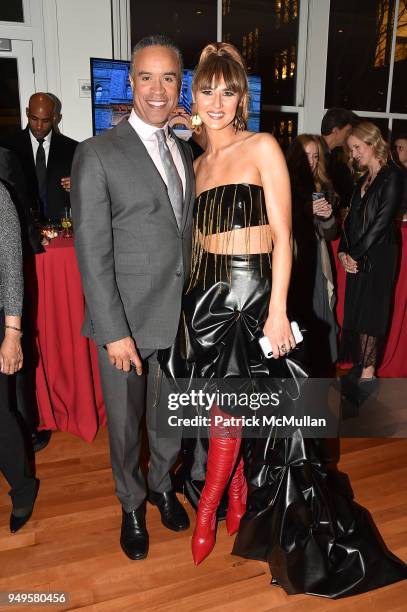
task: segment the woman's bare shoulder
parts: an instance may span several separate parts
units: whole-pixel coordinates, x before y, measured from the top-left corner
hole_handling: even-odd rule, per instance
[[[250,132],[251,136],[248,140],[248,145],[270,151],[281,151],[280,147],[277,141],[273,135],[269,133],[265,132],[260,132],[258,133],[251,133]]]
[[[247,139],[247,146],[246,148],[247,154],[251,159],[255,160],[258,167],[264,165],[269,166],[271,161],[278,166],[282,164],[285,165],[285,159],[279,144],[273,135],[265,132],[261,132],[259,133],[252,133],[251,137]]]

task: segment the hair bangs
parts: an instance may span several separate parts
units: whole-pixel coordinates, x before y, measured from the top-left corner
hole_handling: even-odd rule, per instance
[[[246,76],[243,69],[235,62],[228,57],[217,55],[211,55],[205,62],[199,65],[194,76],[192,88],[194,92],[201,90],[215,88],[224,83],[227,90],[233,91],[241,96],[247,93],[248,87]]]

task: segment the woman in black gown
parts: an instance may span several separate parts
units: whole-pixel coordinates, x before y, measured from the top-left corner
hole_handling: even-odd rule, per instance
[[[242,57],[231,44],[214,42],[203,50],[192,85],[197,112],[193,124],[204,122],[208,138],[207,150],[195,163],[197,184],[191,276],[184,298],[184,324],[164,367],[173,375],[181,377],[186,373],[203,379],[254,378],[260,380],[287,375],[288,352],[296,346],[285,310],[292,259],[290,193],[288,173],[280,148],[271,135],[251,133],[245,130],[248,90]],[[407,567],[385,549],[365,510],[353,502],[351,490],[346,480],[327,467],[331,460],[324,440],[304,439],[299,429],[291,438],[278,439],[271,427],[253,444],[246,458],[249,490],[246,509],[246,483],[241,456],[239,431],[226,425],[216,430],[217,437],[210,437],[205,485],[200,499],[192,545],[194,561],[198,565],[215,546],[216,510],[226,485],[230,482],[226,525],[230,534],[239,530],[232,553],[269,562],[273,577],[289,594],[303,592],[330,597],[338,597],[378,587],[407,577]],[[264,359],[256,339],[260,328],[270,339],[274,358]],[[212,415],[221,412],[217,406],[213,406]],[[184,334],[187,342],[181,350]]]
[[[389,325],[399,250],[395,222],[401,206],[403,193],[403,172],[393,163],[388,163],[388,145],[382,137],[379,128],[371,122],[363,122],[354,127],[348,139],[348,144],[353,158],[364,172],[353,192],[349,211],[344,223],[343,232],[337,254],[346,272],[346,283],[344,317],[340,351],[342,361],[351,361],[354,365],[348,376],[358,382],[359,395],[363,395],[363,390],[374,384],[375,372],[380,362]]]

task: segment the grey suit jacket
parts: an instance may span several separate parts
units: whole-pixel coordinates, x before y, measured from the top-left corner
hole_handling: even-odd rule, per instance
[[[139,348],[167,348],[173,343],[179,323],[183,286],[189,270],[193,203],[195,191],[191,152],[187,144],[177,139],[186,171],[186,191],[181,229],[177,224],[164,182],[140,139],[126,119],[117,126],[80,144],[77,148],[73,162],[71,199],[76,252],[81,273],[86,303],[86,312],[83,333],[101,345],[132,335]]]

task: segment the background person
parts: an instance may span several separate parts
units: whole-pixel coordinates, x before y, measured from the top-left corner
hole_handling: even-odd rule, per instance
[[[31,202],[31,207],[41,220],[49,220],[57,224],[65,215],[65,210],[70,208],[70,179],[72,162],[75,150],[78,143],[74,140],[54,131],[55,115],[55,100],[45,93],[35,93],[30,97],[29,104],[26,110],[28,125],[10,143],[10,147],[18,156],[25,178]]]
[[[348,215],[345,220],[338,252],[338,257],[346,272],[346,283],[343,327],[341,337],[341,361],[352,361],[354,366],[349,374],[365,385],[372,383],[384,349],[384,344],[390,321],[394,286],[398,257],[398,242],[396,234],[395,220],[399,210],[403,192],[403,178],[401,170],[388,161],[389,146],[384,140],[378,127],[370,122],[362,122],[353,128],[348,143],[353,159],[364,172],[354,190]]]
[[[332,184],[335,191],[339,196],[339,204],[343,209],[348,207],[353,190],[354,182],[352,174],[347,163],[347,153],[344,149],[346,146],[346,140],[352,128],[359,120],[358,116],[353,112],[343,108],[331,108],[325,114],[321,123],[321,142],[323,147],[325,160],[325,166],[328,177]]]
[[[295,319],[301,322],[307,330],[310,375],[326,377],[333,375],[334,365],[337,359],[336,323],[334,314],[335,298],[334,282],[329,252],[325,241],[335,239],[337,232],[337,225],[331,202],[335,202],[336,195],[326,173],[322,145],[319,137],[311,134],[302,134],[293,141],[287,153],[287,163],[291,179],[293,230],[295,249],[290,289],[290,305]]]
[[[10,494],[12,502],[12,511],[10,517],[10,531],[14,533],[24,526],[31,516],[38,488],[37,482],[29,468],[22,435],[15,416],[10,409],[8,390],[8,377],[13,375],[21,369],[23,362],[23,356],[21,346],[21,318],[23,295],[22,254],[19,222],[17,214],[9,194],[3,183],[0,180],[0,469],[11,487]]]
[[[401,204],[400,209],[400,215],[403,221],[407,221],[407,134],[402,133],[396,137],[394,142],[395,158],[396,163],[400,166],[403,171],[404,183],[403,195]]]

